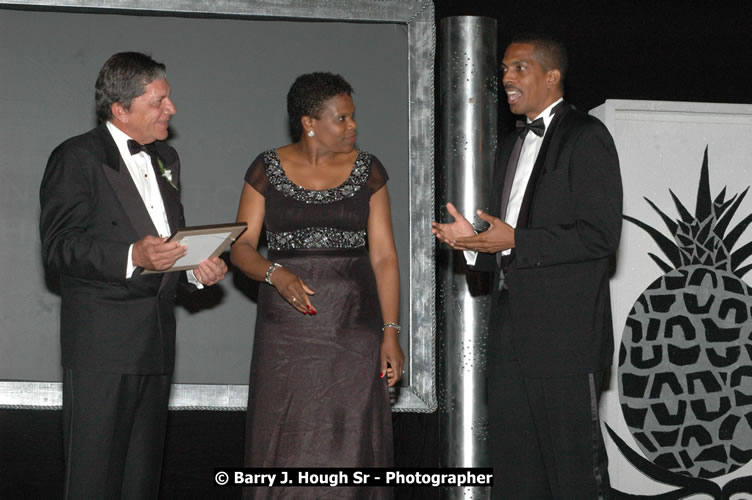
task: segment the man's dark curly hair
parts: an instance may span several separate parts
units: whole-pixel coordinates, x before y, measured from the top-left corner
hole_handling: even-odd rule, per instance
[[[350,84],[340,75],[327,72],[314,72],[300,75],[292,85],[287,95],[287,107],[291,137],[296,142],[300,140],[302,133],[301,119],[305,115],[318,118],[325,101],[335,96],[344,94],[351,96],[354,91]]]

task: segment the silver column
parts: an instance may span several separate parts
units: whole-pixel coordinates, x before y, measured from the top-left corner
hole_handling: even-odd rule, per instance
[[[441,19],[440,28],[440,93],[438,113],[440,117],[439,188],[439,220],[448,220],[445,204],[450,201],[473,223],[480,221],[474,214],[479,207],[488,210],[489,191],[497,142],[498,63],[497,58],[497,27],[494,18],[462,16]],[[465,271],[464,256],[442,244],[437,250],[439,291],[438,318],[440,374],[440,463],[442,467],[476,467],[489,466],[487,444],[487,405],[484,382],[491,283],[487,276]],[[481,487],[444,488],[442,498],[488,498],[491,490]]]

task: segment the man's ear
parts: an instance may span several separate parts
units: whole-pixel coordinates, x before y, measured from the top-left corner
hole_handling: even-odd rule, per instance
[[[121,103],[117,102],[111,105],[111,112],[114,120],[118,120],[124,123],[128,122],[129,115],[127,110],[123,107]]]
[[[561,81],[561,73],[559,69],[548,70],[546,77],[546,83],[549,88],[559,88]]]

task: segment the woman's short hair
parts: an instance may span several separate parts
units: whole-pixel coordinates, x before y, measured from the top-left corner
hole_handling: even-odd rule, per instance
[[[335,96],[344,94],[351,96],[354,91],[350,84],[340,75],[327,72],[314,72],[298,76],[287,93],[287,105],[290,133],[293,141],[297,142],[302,134],[302,127],[301,120],[304,115],[318,118],[325,101]]]

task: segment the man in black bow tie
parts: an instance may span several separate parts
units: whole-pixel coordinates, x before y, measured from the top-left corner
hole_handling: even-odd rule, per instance
[[[562,99],[567,62],[565,47],[547,36],[518,36],[506,49],[502,63],[503,83],[511,111],[526,118],[514,132],[500,141],[491,196],[491,215],[478,210],[478,215],[490,225],[487,230],[476,235],[470,223],[450,204],[446,205],[455,222],[432,224],[435,236],[455,249],[464,251],[470,266],[495,273],[490,323],[487,370],[490,452],[495,475],[492,497],[514,499],[601,498],[610,496],[606,458],[598,414],[598,403],[604,376],[612,362],[613,340],[609,290],[609,261],[619,244],[622,210],[622,191],[617,153],[610,133],[598,120],[574,109]]]
[[[65,499],[146,499],[158,497],[171,380],[175,354],[175,297],[178,284],[190,290],[213,284],[222,279],[228,269],[219,257],[205,261],[194,271],[143,274],[144,270],[165,271],[187,252],[180,243],[166,241],[175,230],[185,225],[180,197],[180,163],[176,151],[166,143],[169,121],[176,112],[165,73],[165,66],[140,53],[128,52],[113,55],[103,66],[94,85],[99,127],[64,142],[51,153],[40,188],[41,211],[40,226],[44,263],[60,277],[65,479]]]

